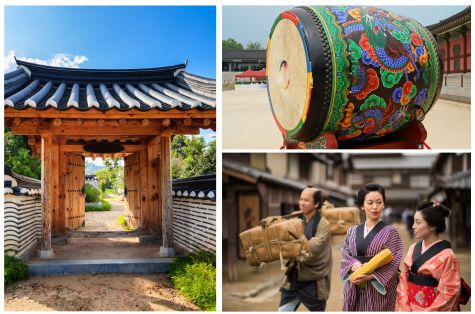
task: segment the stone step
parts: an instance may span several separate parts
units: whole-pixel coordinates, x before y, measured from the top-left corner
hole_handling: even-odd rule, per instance
[[[151,259],[116,259],[94,260],[37,260],[27,262],[29,274],[34,276],[37,275],[55,275],[78,274],[116,273],[162,273],[168,271],[171,263],[173,263],[174,258],[155,258]]]

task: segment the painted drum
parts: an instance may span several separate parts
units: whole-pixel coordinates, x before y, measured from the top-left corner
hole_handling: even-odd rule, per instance
[[[377,138],[404,128],[412,121],[422,121],[438,97],[442,83],[442,63],[433,37],[427,29],[413,19],[397,15],[382,9],[371,7],[338,6],[334,7],[300,7],[281,13],[274,22],[268,39],[266,67],[268,94],[274,118],[284,138],[299,141],[312,141],[324,132],[333,132],[338,141],[359,141]]]

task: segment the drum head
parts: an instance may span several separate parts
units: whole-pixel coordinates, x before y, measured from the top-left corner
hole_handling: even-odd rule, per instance
[[[276,21],[269,37],[267,56],[268,91],[272,109],[276,122],[283,133],[293,133],[298,132],[305,120],[311,96],[312,75],[308,60],[308,55],[307,46],[298,27],[299,23],[297,18],[287,13],[283,13]]]

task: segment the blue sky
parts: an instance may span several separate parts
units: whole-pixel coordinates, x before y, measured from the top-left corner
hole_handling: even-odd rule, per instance
[[[265,49],[267,43],[267,39],[272,25],[276,17],[283,11],[293,8],[295,6],[223,6],[222,14],[223,18],[222,28],[223,26],[222,35],[223,39],[233,38],[245,46],[250,42],[260,42]],[[424,25],[430,25],[435,23],[463,10],[467,6],[432,6],[378,6],[404,16],[411,17],[415,19]]]
[[[214,6],[151,6],[123,6],[119,7],[103,6],[64,6],[5,6],[4,65],[5,72],[17,68],[12,56],[32,62],[64,67],[97,68],[107,69],[126,68],[142,68],[174,65],[188,61],[187,71],[196,74],[210,78],[216,78],[216,10]],[[201,134],[208,140],[216,134],[209,130],[202,130]]]
[[[14,52],[17,57],[48,61],[52,64],[69,64],[78,65],[82,68],[139,68],[171,65],[189,61],[187,71],[211,78],[216,78],[216,11],[214,6],[180,7],[141,6],[135,7],[129,6],[121,7],[99,6],[94,7],[76,6],[59,7],[55,6],[6,6],[5,11],[5,34],[4,53],[6,57]]]

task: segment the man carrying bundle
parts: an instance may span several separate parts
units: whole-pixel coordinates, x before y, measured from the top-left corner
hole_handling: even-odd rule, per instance
[[[308,240],[309,250],[309,254],[295,259],[288,262],[285,281],[280,290],[281,294],[281,298],[279,306],[279,311],[295,311],[302,302],[310,311],[324,311],[329,294],[330,288],[332,259],[331,248],[331,236],[330,223],[321,215],[320,211],[322,203],[322,192],[314,187],[308,187],[302,191],[299,201],[299,208],[302,213],[301,218],[304,225],[304,232],[305,236]]]

